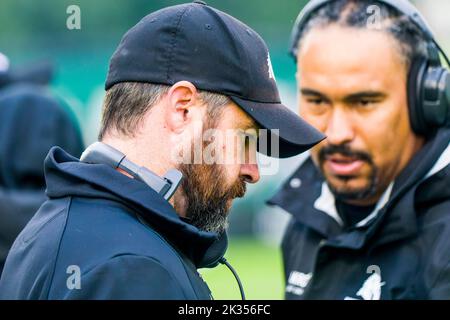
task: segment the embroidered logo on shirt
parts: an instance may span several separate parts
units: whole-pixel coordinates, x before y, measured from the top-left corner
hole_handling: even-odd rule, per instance
[[[386,283],[381,281],[381,271],[378,265],[372,265],[367,268],[367,273],[372,273],[365,281],[362,286],[358,291],[356,295],[362,298],[362,300],[380,300],[381,296],[381,288]],[[345,300],[359,300],[355,298],[346,297]]]
[[[290,293],[301,296],[303,294],[306,287],[310,281],[312,277],[312,273],[305,274],[305,273],[300,272],[296,271],[292,271],[288,279],[288,283],[286,287],[286,293]]]

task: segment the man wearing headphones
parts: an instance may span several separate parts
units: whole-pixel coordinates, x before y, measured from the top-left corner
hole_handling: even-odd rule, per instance
[[[441,65],[439,53],[443,53],[422,16],[408,1],[340,0],[312,0],[299,15],[293,30],[291,53],[296,62],[300,113],[309,123],[327,135],[327,140],[313,148],[309,157],[270,201],[292,215],[282,243],[285,270],[287,299],[450,299],[450,145],[450,73]]]
[[[48,200],[40,209],[16,240],[9,254],[0,283],[0,298],[13,299],[211,299],[210,291],[196,270],[225,263],[227,215],[233,198],[244,196],[246,183],[256,183],[260,177],[255,159],[257,145],[249,141],[259,139],[258,150],[274,156],[285,157],[297,154],[311,147],[325,137],[280,103],[267,46],[257,33],[236,19],[199,1],[166,8],[146,16],[124,36],[110,62],[99,142],[90,146],[79,160],[57,147],[51,149],[45,163]],[[256,135],[258,127],[270,131],[270,138]],[[265,147],[264,139],[280,143]]]

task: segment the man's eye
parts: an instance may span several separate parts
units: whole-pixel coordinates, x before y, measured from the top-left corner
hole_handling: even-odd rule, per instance
[[[368,100],[360,100],[359,104],[363,106],[366,106],[372,103],[372,101]]]
[[[313,104],[319,105],[324,103],[325,101],[323,99],[319,98],[308,98],[307,101],[308,103]]]
[[[357,106],[362,107],[368,107],[373,105],[377,103],[378,102],[377,100],[369,99],[360,99],[356,101],[353,103]]]

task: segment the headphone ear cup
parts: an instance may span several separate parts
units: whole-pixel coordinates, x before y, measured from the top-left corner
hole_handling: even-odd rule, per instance
[[[436,67],[429,67],[425,76],[424,86],[423,109],[426,120],[430,129],[434,129],[435,131],[439,128],[449,126],[450,108],[450,76],[449,71],[441,66]]]
[[[443,99],[445,100],[446,110],[446,120],[444,124],[444,126],[450,128],[450,73],[447,69],[445,77],[446,84],[445,82],[445,91],[443,95]]]
[[[412,62],[409,72],[407,82],[407,92],[409,115],[411,127],[414,132],[418,135],[425,136],[428,134],[428,127],[425,118],[423,107],[424,83],[426,71],[428,64],[427,60],[424,58],[415,58]]]

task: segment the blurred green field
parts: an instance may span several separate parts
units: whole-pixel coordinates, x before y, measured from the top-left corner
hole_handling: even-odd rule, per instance
[[[257,300],[272,299],[278,300],[283,299],[284,285],[282,266],[281,253],[278,247],[269,246],[262,242],[252,238],[240,238],[236,237],[230,239],[229,248],[225,257],[237,272],[242,282],[247,299]],[[212,291],[213,296],[215,300],[234,299],[241,299],[237,282],[229,269],[225,265],[220,265],[213,269],[201,269],[200,272]]]

